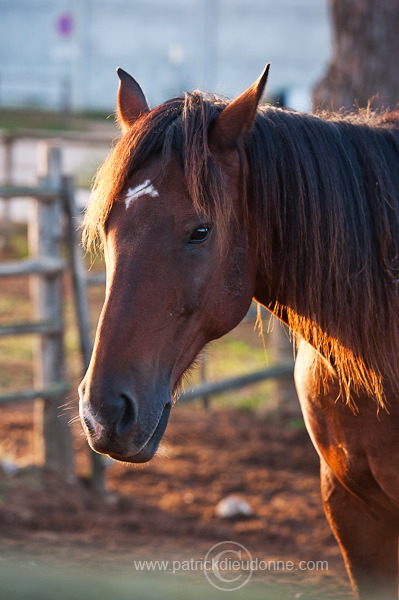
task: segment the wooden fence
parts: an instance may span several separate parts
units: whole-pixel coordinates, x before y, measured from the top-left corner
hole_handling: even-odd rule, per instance
[[[18,142],[28,140],[35,140],[39,141],[44,139],[48,140],[53,139],[58,143],[71,143],[75,145],[103,146],[105,148],[109,147],[113,137],[102,133],[90,132],[64,131],[32,129],[19,129],[12,131],[0,130],[0,144],[2,145],[4,154],[4,164],[3,162],[4,173],[3,177],[4,185],[9,188],[8,191],[3,188],[4,193],[3,198],[8,198],[10,193],[14,198],[17,191],[19,197],[32,197],[31,190],[29,187],[20,186],[18,189],[11,187],[13,177],[12,175],[16,165],[16,156],[15,148]],[[9,203],[5,202],[3,208],[0,244],[0,248],[7,249],[9,245],[10,226],[11,220],[9,208]],[[42,190],[45,195],[47,190]]]
[[[44,141],[39,144],[39,177],[37,187],[7,186],[0,188],[0,197],[9,201],[16,197],[28,197],[34,200],[32,214],[28,224],[29,259],[0,263],[0,278],[25,275],[30,277],[30,292],[36,319],[31,322],[17,322],[0,326],[0,336],[10,336],[34,334],[38,336],[34,353],[34,388],[0,394],[0,404],[31,400],[35,400],[34,420],[36,461],[61,473],[67,478],[74,478],[74,458],[68,414],[63,409],[69,390],[66,373],[63,310],[63,275],[66,268],[71,266],[76,313],[79,327],[80,350],[83,361],[82,370],[86,369],[90,360],[91,346],[89,314],[86,297],[84,265],[76,229],[78,214],[75,202],[75,192],[73,179],[62,175],[60,146]],[[92,453],[92,485],[99,490],[103,488],[103,461],[99,455]],[[62,257],[65,244],[63,238],[63,222],[66,226],[69,266]]]
[[[33,213],[29,223],[28,233],[30,258],[23,261],[1,263],[0,268],[0,278],[22,275],[30,276],[30,288],[35,310],[36,321],[25,323],[13,323],[0,329],[0,335],[20,335],[28,333],[37,333],[38,337],[35,350],[34,389],[0,395],[0,403],[29,399],[37,400],[34,413],[35,423],[36,458],[45,465],[63,472],[68,477],[72,477],[74,472],[72,442],[66,414],[60,411],[59,406],[65,403],[68,388],[65,373],[62,279],[65,263],[61,256],[62,173],[59,149],[41,143],[40,150],[38,186],[30,188],[7,188],[0,190],[0,195],[9,200],[22,194],[34,198]]]
[[[0,263],[0,278],[23,275],[29,276],[31,280],[31,292],[37,318],[31,322],[17,322],[0,326],[0,336],[11,336],[37,333],[38,338],[35,353],[35,384],[33,389],[9,392],[0,395],[0,404],[30,400],[35,400],[35,433],[37,458],[44,464],[63,473],[68,477],[73,477],[74,472],[72,442],[66,414],[60,409],[68,394],[64,350],[64,332],[62,286],[63,273],[67,267],[71,269],[83,372],[88,368],[92,347],[86,285],[104,283],[104,275],[95,275],[88,278],[86,273],[76,226],[79,216],[75,201],[74,179],[62,175],[61,151],[58,145],[47,140],[40,143],[39,178],[37,186],[7,186],[0,188],[0,198],[10,201],[16,197],[29,197],[34,199],[34,213],[28,223],[29,259]],[[275,394],[283,404],[291,403],[294,392],[292,377],[293,370],[292,349],[280,327],[275,327],[272,342],[274,361],[277,365],[249,374],[214,382],[205,382],[205,364],[202,369],[203,381],[193,389],[181,394],[180,403],[202,397],[206,406],[210,396],[253,384],[272,378],[280,382]],[[99,455],[92,453],[92,483],[99,491],[104,487],[104,463]],[[62,221],[64,216],[69,264],[63,259]]]

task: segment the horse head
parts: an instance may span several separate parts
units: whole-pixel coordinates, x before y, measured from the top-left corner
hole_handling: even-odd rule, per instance
[[[97,187],[104,189],[102,177],[108,178],[104,202],[106,207],[100,227],[107,269],[106,296],[97,331],[91,362],[80,388],[80,415],[91,447],[116,459],[131,462],[144,462],[151,459],[158,447],[167,424],[174,396],[183,375],[206,344],[233,329],[246,314],[254,293],[256,274],[256,241],[250,235],[249,219],[243,199],[248,187],[243,144],[253,125],[257,107],[267,81],[268,65],[261,77],[232,103],[207,102],[206,95],[193,95],[189,104],[177,99],[150,111],[141,88],[131,76],[119,69],[118,118],[123,134],[106,166],[106,175],[100,170]],[[95,195],[92,214],[99,224]],[[213,111],[204,122],[203,114],[206,110]]]

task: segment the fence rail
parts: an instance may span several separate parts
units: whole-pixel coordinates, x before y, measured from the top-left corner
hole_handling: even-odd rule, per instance
[[[19,323],[15,323],[8,325],[0,325],[0,337],[35,334],[45,334],[50,335],[59,334],[62,330],[62,321],[46,320],[48,321],[25,322]]]
[[[51,202],[58,197],[60,192],[59,188],[44,187],[36,186],[38,187],[28,186],[2,186],[0,189],[0,198],[3,198],[4,200],[8,200],[19,197],[32,197],[43,202]]]
[[[105,284],[106,280],[106,274],[102,272],[100,273],[93,273],[86,276],[86,284],[90,286],[94,286],[98,285]]]
[[[188,402],[201,397],[220,394],[232,390],[241,388],[271,379],[278,379],[291,378],[293,375],[293,362],[285,364],[271,367],[251,373],[232,378],[228,378],[212,382],[206,382],[196,386],[192,389],[182,393],[179,398],[179,402]]]
[[[10,277],[32,275],[38,275],[51,277],[52,276],[57,275],[64,271],[66,264],[61,258],[43,257],[45,256],[35,259],[28,259],[17,261],[0,262],[0,277]]]
[[[90,131],[85,132],[59,129],[58,130],[42,129],[24,129],[22,128],[14,131],[9,131],[0,129],[0,140],[6,145],[11,145],[15,142],[21,139],[34,139],[41,140],[45,139],[64,140],[69,142],[93,145],[102,145],[109,146],[114,136],[105,134],[100,132]]]
[[[66,397],[69,388],[67,382],[58,382],[56,383],[47,385],[47,386],[40,389],[30,389],[17,391],[4,394],[0,394],[0,405],[10,404],[10,403],[31,401],[38,400],[51,401]],[[62,468],[60,472],[64,472]]]

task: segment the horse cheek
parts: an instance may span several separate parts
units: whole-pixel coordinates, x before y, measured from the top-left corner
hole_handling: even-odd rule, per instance
[[[238,247],[233,250],[226,263],[225,272],[224,276],[219,283],[219,292],[215,296],[216,300],[214,308],[214,318],[213,320],[216,334],[215,337],[220,337],[235,328],[245,316],[251,304],[254,292],[255,280],[255,272],[249,254],[245,248]]]

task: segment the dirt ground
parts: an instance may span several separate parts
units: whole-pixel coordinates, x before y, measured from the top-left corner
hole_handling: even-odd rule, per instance
[[[107,492],[102,496],[92,492],[84,476],[88,468],[89,454],[78,424],[74,426],[78,473],[82,475],[74,482],[65,482],[51,473],[29,466],[15,470],[6,462],[0,472],[0,566],[21,565],[49,569],[67,568],[72,573],[83,564],[92,566],[96,572],[119,572],[134,580],[135,572],[134,560],[180,560],[201,559],[215,543],[230,540],[241,544],[255,557],[265,561],[292,561],[294,567],[257,572],[245,588],[247,598],[262,583],[284,591],[282,598],[349,598],[350,594],[341,556],[325,520],[320,499],[317,456],[303,427],[299,422],[238,410],[205,410],[200,406],[175,406],[164,442],[153,462],[143,466],[129,466],[110,461],[107,470]],[[30,407],[22,407],[18,410],[4,407],[0,409],[0,440],[17,465],[23,465],[32,449],[32,416]],[[229,494],[239,495],[251,505],[254,514],[246,518],[220,519],[214,514],[217,503]],[[163,581],[164,574],[155,571],[147,573],[152,581]],[[320,571],[314,567],[315,561],[328,561]],[[305,570],[299,568],[300,561],[310,561]],[[214,591],[208,584],[207,593],[211,598]],[[276,591],[269,598],[277,598]]]
[[[324,516],[319,491],[318,459],[300,418],[277,417],[276,412],[225,408],[216,400],[206,412],[201,404],[175,405],[162,447],[150,464],[136,466],[107,461],[107,492],[99,496],[89,487],[90,453],[79,422],[72,423],[78,478],[68,482],[31,464],[33,453],[33,406],[29,405],[0,406],[0,600],[54,600],[90,599],[107,600],[209,598],[227,597],[208,583],[201,569],[182,569],[191,559],[200,563],[214,545],[229,540],[243,545],[252,557],[267,564],[267,569],[256,569],[246,586],[232,594],[233,600],[322,599],[342,600],[351,597],[342,559]],[[31,383],[31,342],[18,339],[11,363],[4,360],[0,373],[3,387],[28,387]],[[31,318],[27,281],[9,281],[0,309],[0,322],[8,322],[17,304],[19,320]],[[214,513],[218,502],[231,494],[238,495],[248,502],[254,512],[248,518],[221,519]],[[70,360],[71,390],[75,390],[81,373],[72,327],[68,327],[67,345],[74,360]],[[183,567],[177,572],[149,566],[140,567],[135,561],[175,560]],[[102,301],[101,293],[97,299],[92,298],[93,324]],[[77,395],[71,394],[71,421],[76,418]],[[249,338],[250,324],[240,331],[240,340]],[[8,359],[8,347],[4,345],[3,358]]]

